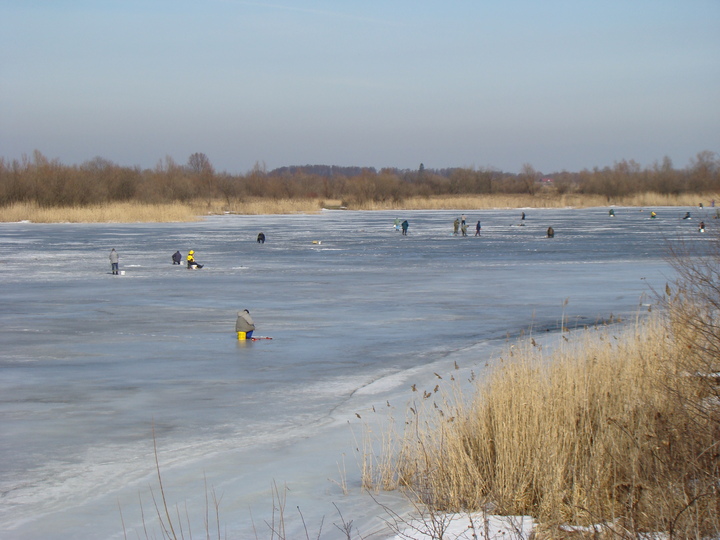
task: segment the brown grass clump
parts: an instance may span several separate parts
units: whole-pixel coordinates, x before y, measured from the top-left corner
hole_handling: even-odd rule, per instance
[[[184,222],[197,221],[199,216],[216,214],[233,213],[251,215],[276,214],[309,213],[318,212],[324,206],[338,205],[337,201],[328,200],[329,204],[317,199],[267,199],[256,198],[230,203],[218,200],[195,200],[185,203],[178,202],[153,204],[136,202],[115,202],[87,206],[55,207],[44,207],[34,203],[16,203],[0,208],[0,221],[7,222],[29,221],[37,223],[98,223],[107,222],[114,223],[151,222]]]
[[[720,250],[703,263],[675,259],[687,272],[664,294],[665,311],[623,331],[613,332],[607,328],[584,330],[553,351],[544,351],[532,341],[509,349],[496,370],[477,385],[476,394],[469,400],[459,395],[418,411],[412,408],[392,466],[396,487],[406,487],[430,508],[455,512],[478,510],[490,503],[501,513],[531,515],[544,525],[545,538],[583,537],[558,532],[561,525],[589,526],[595,538],[600,530],[609,537],[635,537],[644,531],[663,531],[673,538],[717,536],[720,529],[720,334],[715,323],[720,312]]]
[[[37,223],[100,223],[163,222],[181,222],[194,221],[198,218],[192,206],[184,203],[151,204],[129,203],[114,203],[99,205],[64,207],[42,207],[34,203],[15,203],[0,209],[0,221],[8,222],[29,221]]]

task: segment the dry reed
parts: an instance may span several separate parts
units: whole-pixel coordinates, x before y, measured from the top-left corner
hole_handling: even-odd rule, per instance
[[[9,222],[29,221],[36,223],[120,223],[143,222],[184,222],[197,220],[197,214],[191,205],[180,203],[154,204],[124,203],[113,203],[105,205],[95,205],[80,207],[41,207],[34,203],[15,203],[0,209],[0,221]]]
[[[326,203],[318,199],[261,199],[257,198],[231,203],[218,200],[196,200],[186,203],[149,204],[134,202],[116,202],[99,205],[64,207],[42,207],[34,203],[15,203],[0,209],[0,221],[5,222],[28,221],[38,223],[87,223],[114,222],[121,223],[144,222],[184,222],[197,221],[200,216],[227,213],[233,213],[251,215],[274,214],[309,213],[318,212]],[[328,201],[333,206],[337,201]]]
[[[611,205],[637,207],[660,206],[695,206],[700,202],[719,198],[713,194],[700,195],[696,194],[665,195],[651,192],[629,196],[613,197],[609,202],[606,196],[589,194],[562,194],[542,192],[535,195],[521,194],[460,195],[454,196],[412,197],[397,201],[368,201],[361,203],[352,203],[349,208],[359,210],[459,210],[525,208],[577,208],[600,207]]]
[[[348,203],[340,200],[309,198],[292,198],[280,199],[255,197],[240,200],[196,199],[186,202],[151,204],[136,202],[114,202],[105,204],[65,207],[44,207],[34,203],[16,203],[0,208],[0,222],[30,221],[40,223],[84,222],[88,223],[111,222],[123,223],[138,222],[181,222],[196,221],[200,216],[223,214],[261,215],[307,213],[316,213],[323,208],[377,211],[382,210],[463,210],[509,208],[579,208],[608,206],[607,198],[599,195],[557,194],[542,193],[537,195],[469,195],[455,196],[413,197],[398,201],[372,201]],[[651,193],[614,198],[611,204],[618,206],[650,207],[655,206],[693,206],[702,200],[715,199],[715,195],[686,195],[670,196]]]
[[[596,524],[621,535],[635,535],[642,531],[670,531],[676,537],[720,532],[720,499],[718,495],[719,425],[716,392],[709,391],[706,378],[687,375],[693,372],[678,335],[686,330],[657,317],[618,334],[596,329],[579,331],[577,346],[565,345],[548,355],[531,341],[507,352],[500,367],[478,385],[474,399],[457,397],[421,411],[412,410],[392,467],[396,487],[409,486],[410,491],[432,508],[455,512],[481,510],[490,502],[501,513],[531,515],[547,526]]]

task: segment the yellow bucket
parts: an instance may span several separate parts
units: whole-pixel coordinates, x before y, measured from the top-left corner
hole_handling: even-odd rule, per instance
[[[238,336],[238,340],[246,340],[247,338],[246,332],[237,332]]]

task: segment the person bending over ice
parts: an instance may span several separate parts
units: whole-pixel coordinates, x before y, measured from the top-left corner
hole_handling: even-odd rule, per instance
[[[255,328],[254,322],[248,310],[246,309],[242,311],[239,311],[237,315],[236,326],[236,331],[238,334],[238,339],[242,339],[241,334],[245,333],[245,338],[250,339]]]

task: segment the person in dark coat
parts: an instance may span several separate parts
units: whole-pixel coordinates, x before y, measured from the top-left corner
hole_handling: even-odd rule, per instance
[[[403,235],[407,235],[408,227],[409,229],[409,224],[407,220],[404,220],[401,225],[402,229],[402,233]]]
[[[553,238],[554,236],[554,231],[553,227],[548,227],[547,232],[547,237],[549,238]]]
[[[263,232],[260,232],[257,237],[257,243],[265,244],[265,236]]]
[[[173,265],[179,265],[181,264],[182,256],[180,252],[178,251],[176,251],[172,256]]]

